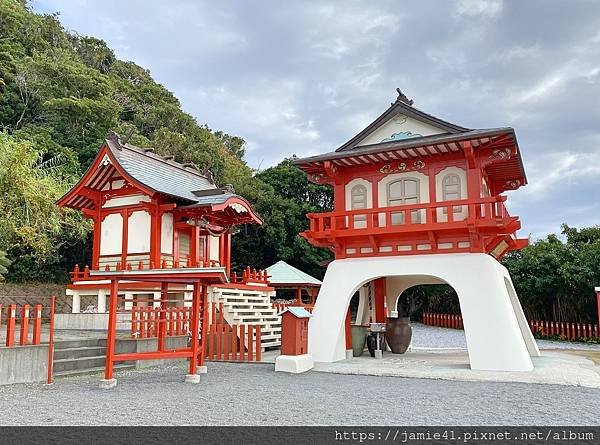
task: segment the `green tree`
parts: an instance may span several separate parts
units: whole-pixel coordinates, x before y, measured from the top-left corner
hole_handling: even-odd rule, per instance
[[[5,251],[0,251],[0,281],[4,281],[4,278],[8,271],[7,268],[11,263],[11,262],[7,257],[7,255]]]

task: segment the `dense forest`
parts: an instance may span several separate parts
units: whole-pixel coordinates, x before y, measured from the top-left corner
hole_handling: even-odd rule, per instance
[[[238,270],[246,266],[265,267],[281,259],[317,277],[324,276],[323,264],[332,258],[329,252],[311,246],[297,234],[307,228],[306,212],[331,209],[332,197],[330,188],[309,184],[303,173],[286,160],[261,172],[253,171],[244,161],[244,138],[211,129],[183,111],[177,98],[163,86],[154,81],[148,71],[132,62],[119,60],[104,41],[68,32],[61,26],[57,15],[33,14],[24,1],[0,0],[0,276],[11,282],[66,282],[73,263],[89,264],[91,244],[91,226],[79,213],[55,207],[54,202],[79,179],[92,160],[109,130],[128,135],[134,145],[154,147],[159,154],[172,155],[180,162],[193,162],[200,168],[210,167],[219,185],[232,184],[237,192],[249,200],[264,220],[262,227],[248,226],[233,238],[233,267]],[[564,226],[561,237],[552,235],[519,252],[508,255],[503,262],[509,268],[527,315],[534,318],[561,319],[572,321],[596,319],[593,286],[600,285],[600,227],[577,230]],[[420,308],[458,312],[457,300],[449,289],[423,287],[412,292],[412,297],[423,300]]]

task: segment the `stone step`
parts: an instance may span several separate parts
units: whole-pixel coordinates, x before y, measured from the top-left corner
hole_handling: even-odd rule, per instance
[[[81,358],[86,357],[101,356],[105,355],[106,351],[106,346],[83,346],[85,347],[80,347],[64,349],[56,349],[54,352],[54,360],[69,359]]]
[[[54,360],[53,369],[54,373],[59,373],[65,371],[83,370],[87,370],[91,368],[102,367],[105,365],[106,357],[105,355],[101,355],[95,356],[63,359]]]
[[[77,348],[90,347],[106,347],[106,338],[83,338],[81,339],[65,340],[55,341],[54,346],[55,351],[60,350]]]
[[[91,368],[83,369],[79,369],[71,370],[67,371],[53,372],[53,377],[63,377],[87,374],[101,373],[105,370],[104,366],[99,366]],[[116,371],[130,369],[134,369],[136,365],[130,364],[120,363],[114,365],[113,368]]]

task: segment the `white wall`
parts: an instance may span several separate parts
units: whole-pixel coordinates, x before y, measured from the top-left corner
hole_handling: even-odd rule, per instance
[[[161,228],[161,253],[169,254],[173,254],[173,215],[170,213],[166,213],[162,215]]]
[[[107,208],[120,206],[133,205],[137,204],[140,202],[149,202],[151,201],[150,197],[143,195],[132,195],[130,196],[126,196],[109,199],[106,202],[103,206],[103,208]]]
[[[219,243],[219,237],[214,237],[216,236],[209,235],[210,249],[209,253],[210,257],[209,259],[215,261],[219,261],[220,256]]]
[[[382,143],[384,139],[392,137],[393,134],[398,133],[409,132],[414,135],[427,136],[437,134],[445,133],[446,131],[428,124],[406,116],[401,115],[397,115],[386,122],[360,142],[358,146]]]
[[[151,217],[146,211],[136,211],[131,214],[128,221],[128,245],[127,249],[128,253],[150,252]]]
[[[120,213],[108,214],[101,224],[100,255],[110,255],[121,254],[122,246],[122,237],[123,221]]]

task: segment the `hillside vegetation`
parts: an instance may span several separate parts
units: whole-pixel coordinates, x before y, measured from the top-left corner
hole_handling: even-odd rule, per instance
[[[328,252],[315,250],[296,234],[306,228],[305,212],[330,204],[328,189],[308,184],[302,173],[286,162],[257,176],[243,161],[245,143],[242,138],[211,129],[183,111],[177,98],[163,86],[154,81],[148,71],[132,62],[119,60],[105,42],[99,39],[66,32],[55,15],[34,14],[20,1],[0,0],[0,161],[0,250],[6,250],[10,264],[6,278],[12,281],[64,281],[74,263],[87,264],[90,257],[90,225],[77,213],[55,208],[54,203],[81,175],[90,164],[110,129],[129,136],[132,144],[155,147],[158,154],[175,156],[178,161],[195,163],[199,168],[211,167],[218,184],[233,184],[237,191],[252,202],[265,221],[263,228],[249,227],[234,239],[234,266],[240,268],[250,265],[262,268],[281,258],[314,274],[322,275],[321,261],[329,258]],[[294,196],[279,193],[284,181],[293,181]]]

